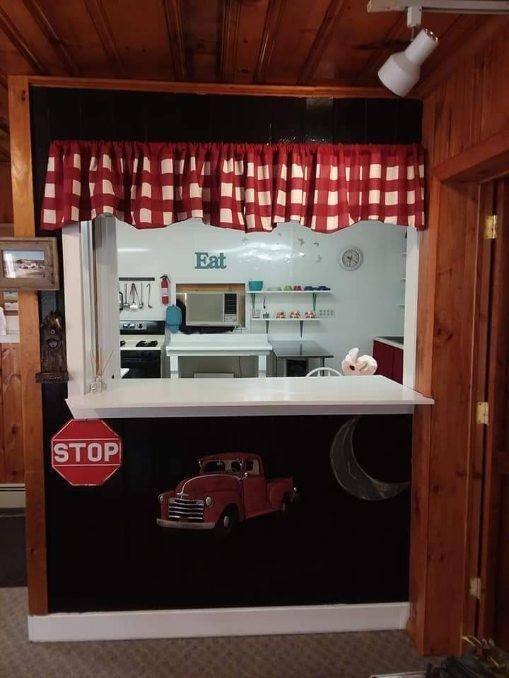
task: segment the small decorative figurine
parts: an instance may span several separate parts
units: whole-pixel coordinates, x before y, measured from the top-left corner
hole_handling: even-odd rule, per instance
[[[305,312],[305,318],[309,319],[313,319],[316,318],[316,314],[313,310],[309,310]]]
[[[66,361],[66,352],[64,323],[62,314],[58,311],[51,311],[43,320],[41,327],[41,365],[42,371],[36,374],[36,381],[39,383],[63,383],[68,381],[68,375]]]
[[[300,311],[296,310],[297,311],[291,311],[289,315],[290,318],[293,319],[299,319],[301,318],[301,314]]]
[[[286,318],[286,314],[285,311],[278,311],[276,314],[276,319],[284,319]]]
[[[360,376],[373,375],[376,371],[378,366],[376,360],[371,356],[367,355],[359,356],[359,348],[353,348],[347,354],[341,365],[344,376]]]

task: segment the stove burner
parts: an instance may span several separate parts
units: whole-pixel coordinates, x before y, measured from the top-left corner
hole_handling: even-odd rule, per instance
[[[146,347],[144,348],[153,347],[157,347],[158,343],[157,340],[145,341],[147,340],[142,340],[136,343],[136,347]]]

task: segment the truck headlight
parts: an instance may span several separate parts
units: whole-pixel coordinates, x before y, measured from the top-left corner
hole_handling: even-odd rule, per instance
[[[212,497],[208,496],[207,496],[205,500],[205,504],[207,507],[211,507],[213,505],[213,501]]]
[[[162,503],[164,498],[164,494],[160,494],[158,497],[159,502]]]

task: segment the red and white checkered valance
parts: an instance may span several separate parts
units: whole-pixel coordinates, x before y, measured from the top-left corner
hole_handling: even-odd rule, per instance
[[[100,215],[111,215],[138,228],[157,228],[195,217],[215,226],[250,231],[271,231],[276,223],[294,221],[320,232],[333,232],[367,218],[395,224],[424,228],[424,165],[422,148],[418,145],[237,144],[159,143],[89,141],[54,141],[50,147],[41,224],[43,229],[54,230],[73,222],[90,220]]]

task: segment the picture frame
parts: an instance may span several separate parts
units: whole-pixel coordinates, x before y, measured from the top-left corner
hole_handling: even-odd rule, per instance
[[[59,289],[59,274],[57,242],[56,238],[48,237],[19,238],[13,237],[2,237],[0,241],[0,290],[24,290],[43,291]]]

